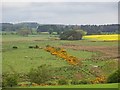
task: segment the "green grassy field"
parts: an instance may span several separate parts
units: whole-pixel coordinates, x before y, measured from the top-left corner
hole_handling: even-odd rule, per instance
[[[51,65],[53,69],[57,71],[55,74],[57,76],[63,76],[66,78],[70,79],[74,77],[80,79],[75,75],[77,74],[81,76],[81,78],[88,79],[92,79],[94,78],[99,74],[107,76],[114,72],[117,68],[117,61],[116,61],[113,59],[106,59],[106,58],[103,60],[95,60],[92,58],[97,57],[97,58],[102,56],[101,55],[100,52],[94,51],[94,52],[82,50],[78,50],[70,49],[71,48],[66,49],[69,54],[75,56],[80,59],[81,59],[82,65],[81,67],[76,67],[74,68],[64,60],[55,56],[50,54],[50,53],[45,51],[44,49],[46,45],[50,45],[56,47],[61,47],[65,45],[85,46],[95,46],[100,47],[98,46],[107,47],[116,47],[118,46],[118,42],[107,42],[97,41],[93,42],[88,40],[79,40],[73,41],[61,40],[55,39],[57,38],[56,36],[46,35],[31,35],[27,37],[20,36],[14,35],[3,35],[2,42],[3,42],[2,53],[2,65],[3,73],[7,72],[12,73],[12,72],[21,73],[27,73],[29,72],[31,68],[35,68],[43,64]],[[72,87],[81,88],[90,87],[94,88],[101,87],[101,85],[97,84],[99,85],[78,85],[74,86],[70,85],[66,86],[48,86],[46,87],[55,88],[62,88],[60,87],[67,88]],[[103,84],[104,87],[115,87],[118,85],[116,84]],[[40,47],[42,47],[42,49],[39,49],[29,48],[29,46],[34,46],[37,45]],[[18,47],[18,49],[14,49],[11,47],[16,46]],[[95,67],[95,66],[97,66],[96,70]],[[67,72],[66,70],[67,68]]]
[[[50,55],[50,53],[48,53],[42,49],[29,49],[28,47],[32,45],[39,45],[39,46],[44,48],[46,45],[60,46],[64,44],[69,44],[69,45],[74,43],[76,46],[76,44],[88,46],[86,45],[97,45],[101,46],[101,45],[105,46],[110,44],[111,46],[115,46],[118,44],[115,42],[96,42],[80,41],[61,41],[55,40],[49,41],[51,40],[46,40],[47,39],[48,35],[46,36],[42,35],[42,36],[27,37],[23,37],[14,35],[11,36],[7,35],[9,36],[5,35],[7,36],[3,36],[3,64],[4,72],[9,71],[11,71],[12,68],[15,69],[16,72],[26,72],[30,69],[29,68],[38,66],[42,64],[52,64],[50,65],[60,67],[68,65],[65,61],[61,60],[60,60],[54,56]],[[98,53],[94,52],[80,51],[70,50],[72,49],[67,49],[68,53],[79,58],[89,58],[93,55],[95,55]],[[19,48],[17,49],[13,49],[12,46],[16,46]],[[46,39],[42,41],[41,42],[41,37],[43,40],[43,38]],[[27,58],[24,57],[28,56],[27,57]],[[45,57],[46,56],[48,57]],[[60,63],[62,64],[59,64]],[[15,67],[17,68],[14,68]]]
[[[66,61],[59,59],[61,58],[57,58],[44,50],[45,49],[33,49],[27,48],[31,45],[36,45],[36,44],[42,47],[43,47],[44,43],[48,44],[49,43],[45,41],[42,41],[42,44],[38,42],[33,44],[29,44],[29,42],[15,43],[17,42],[6,43],[6,47],[4,44],[3,47],[3,68],[4,68],[3,72],[12,71],[10,70],[15,69],[13,70],[20,73],[21,72],[25,72],[30,71],[28,70],[32,67],[36,67],[42,64],[49,64],[55,67],[58,67],[69,66]],[[69,54],[73,55],[79,58],[90,58],[91,56],[96,54],[95,52],[79,51],[71,50],[67,50]],[[13,49],[12,46],[18,46],[18,49]],[[56,43],[57,45],[57,42]],[[14,68],[15,67],[17,68]]]

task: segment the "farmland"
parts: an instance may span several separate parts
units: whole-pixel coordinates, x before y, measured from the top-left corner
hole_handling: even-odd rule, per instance
[[[1,45],[0,43],[1,48],[0,52],[1,58],[1,62],[0,86],[4,89],[17,89],[17,88],[21,89],[26,88],[24,89],[45,88],[70,88],[85,88],[89,89],[89,88],[114,89],[119,89],[118,85],[120,82],[120,68],[118,67],[120,63],[119,61],[120,57],[119,53],[120,43],[119,45],[120,39],[120,30],[116,15],[118,11],[118,3],[107,2],[103,3],[91,2],[78,2],[78,0],[73,2],[69,1],[55,2],[50,0],[49,2],[43,2],[36,0],[37,1],[32,0],[25,2],[10,2],[10,3],[6,0],[6,2],[2,2],[2,11],[3,9],[0,25]]]
[[[117,67],[118,57],[118,42],[115,40],[118,40],[115,35],[114,39],[109,39],[109,42],[107,36],[101,36],[105,38],[104,39],[98,38],[100,39],[96,39],[96,38],[100,37],[98,36],[96,37],[94,42],[92,38],[96,36],[86,36],[82,39],[84,40],[73,40],[75,41],[67,40],[59,40],[57,35],[47,35],[40,34],[42,35],[30,35],[27,37],[20,36],[16,35],[3,35],[3,41],[2,39],[3,44],[2,51],[3,58],[2,56],[3,69],[3,73],[10,73],[27,74],[30,70],[32,68],[36,68],[41,65],[46,64],[51,66],[53,71],[54,69],[55,71],[54,76],[56,77],[63,78],[67,79],[69,81],[73,79],[77,79],[81,80],[85,79],[86,80],[95,80],[95,78],[99,76],[103,76],[107,77],[115,71],[117,70],[118,66]],[[71,65],[65,61],[65,60],[50,53],[44,50],[46,46],[47,45],[49,45],[58,48],[58,47],[61,48],[65,49],[67,53],[78,58],[80,60],[81,64],[81,66],[75,66]],[[29,48],[29,46],[34,46],[37,45],[41,48],[37,49],[33,48]],[[18,81],[20,82],[25,82],[24,77],[23,78]],[[17,46],[18,48],[16,49],[12,48],[13,46]]]
[[[119,40],[119,35],[117,34],[113,34],[111,35],[89,35],[84,37],[84,39],[97,40],[103,40],[108,41],[115,40]]]

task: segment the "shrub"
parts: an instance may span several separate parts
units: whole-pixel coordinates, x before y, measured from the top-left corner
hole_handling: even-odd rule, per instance
[[[29,48],[34,48],[34,46],[29,46]]]
[[[60,79],[58,82],[59,85],[67,85],[68,83],[68,81],[64,79]]]
[[[17,85],[18,84],[17,79],[17,75],[13,74],[4,74],[3,77],[2,83],[2,87],[12,87]]]
[[[106,77],[104,76],[100,76],[98,77],[94,78],[96,79],[91,80],[91,83],[94,84],[106,83]]]
[[[73,85],[78,85],[79,83],[79,81],[77,80],[72,80],[71,83]]]
[[[44,84],[51,85],[57,85],[57,82],[49,81]]]
[[[14,49],[15,49],[19,48],[16,46],[11,47]]]
[[[110,83],[116,83],[120,82],[120,69],[119,69],[116,71],[108,77],[107,82]]]
[[[86,84],[90,83],[90,82],[86,80],[82,80],[78,82],[80,83],[78,84]]]
[[[90,81],[84,80],[79,80],[81,81],[77,80],[72,80],[71,83],[73,85],[86,84],[90,83],[88,82]]]
[[[30,30],[27,29],[29,28],[22,28],[16,33],[22,36],[29,36],[27,35],[31,34]]]
[[[35,69],[31,69],[31,70],[28,74],[30,81],[34,83],[40,84],[44,83],[49,80],[50,80],[52,73],[49,66],[45,64],[43,65],[42,65]]]

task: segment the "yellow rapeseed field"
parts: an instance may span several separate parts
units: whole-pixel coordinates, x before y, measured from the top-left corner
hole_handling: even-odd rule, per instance
[[[98,40],[102,40],[111,41],[116,40],[120,40],[120,36],[117,34],[112,34],[110,35],[88,35],[83,37],[83,39]]]

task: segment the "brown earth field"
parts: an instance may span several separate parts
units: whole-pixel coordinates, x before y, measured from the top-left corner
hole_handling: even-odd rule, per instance
[[[119,54],[118,53],[118,47],[116,46],[85,46],[70,44],[66,44],[61,47],[67,49],[80,50],[94,52],[100,52],[101,53],[100,57],[109,58],[120,58]],[[120,48],[120,47],[119,46],[119,48]]]

